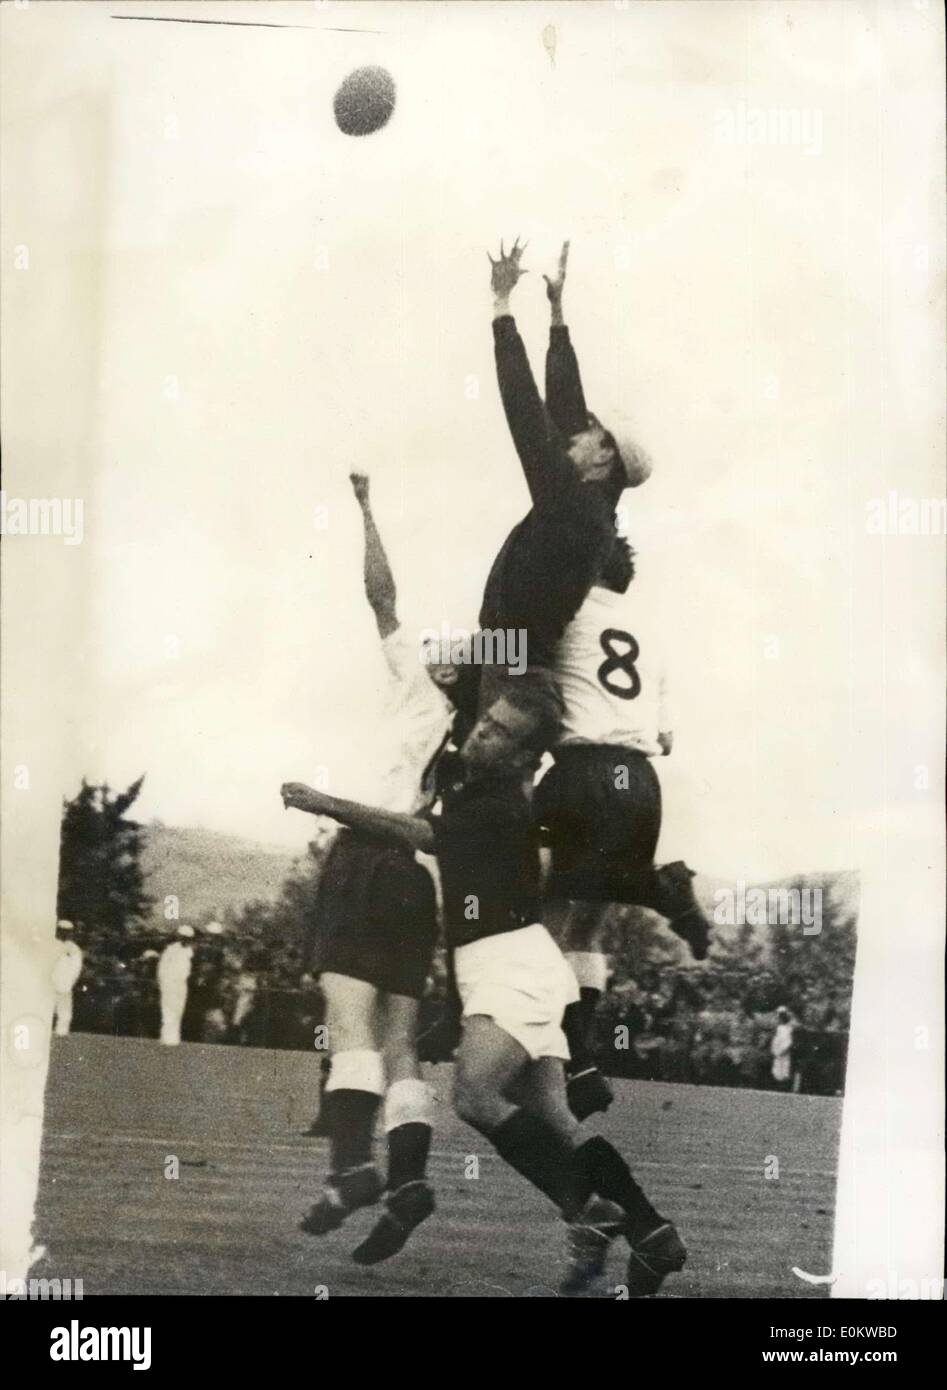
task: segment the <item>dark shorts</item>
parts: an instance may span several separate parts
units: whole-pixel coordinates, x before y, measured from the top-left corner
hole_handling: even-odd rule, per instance
[[[437,933],[436,895],[431,876],[410,852],[358,832],[342,829],[337,836],[323,864],[304,953],[305,967],[313,973],[331,972],[362,980],[385,992],[419,999],[424,995]]]
[[[552,853],[552,872],[546,887],[547,896],[596,901],[633,901],[632,886],[650,881],[661,824],[661,789],[650,757],[621,746],[580,744],[558,748],[555,763],[536,788],[533,808]]]

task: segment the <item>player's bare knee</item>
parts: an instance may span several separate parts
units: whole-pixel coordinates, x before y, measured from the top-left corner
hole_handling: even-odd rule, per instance
[[[462,1120],[480,1132],[487,1133],[496,1126],[502,1116],[497,1116],[504,1106],[502,1100],[485,1078],[459,1068],[455,1074],[453,1099],[454,1109]]]

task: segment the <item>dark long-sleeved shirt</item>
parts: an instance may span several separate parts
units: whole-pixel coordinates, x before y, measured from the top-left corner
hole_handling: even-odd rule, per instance
[[[495,359],[502,403],[533,503],[531,510],[511,532],[494,561],[485,589],[479,623],[485,628],[521,628],[527,631],[527,660],[530,668],[552,669],[557,641],[588,593],[615,534],[614,511],[625,480],[617,475],[599,482],[580,482],[566,450],[570,436],[587,426],[588,418],[576,359],[566,327],[552,328],[546,366],[547,403],[540,398],[520,334],[511,315],[494,320]]]
[[[465,783],[461,780],[444,791],[442,814],[428,816],[435,836],[435,849],[442,885],[445,937],[451,950],[488,936],[513,931],[540,920],[540,876],[539,835],[529,804],[518,782],[499,779],[491,783]]]
[[[587,428],[589,418],[576,355],[572,345],[568,327],[564,325],[551,325],[546,360],[546,408],[559,433],[566,442],[575,434]]]

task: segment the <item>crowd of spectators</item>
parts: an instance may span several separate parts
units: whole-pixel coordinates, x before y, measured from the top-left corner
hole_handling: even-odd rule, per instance
[[[614,979],[601,1002],[596,1020],[597,1052],[602,1069],[614,1075],[641,1079],[835,1094],[843,1090],[847,1036],[847,1001],[809,985],[780,981],[764,970],[739,970],[712,964],[699,970],[666,966],[640,970],[636,978]],[[301,972],[297,953],[290,947],[274,949],[258,941],[203,938],[198,934],[182,1029],[184,1040],[309,1050],[325,1017],[318,983]],[[161,942],[140,937],[120,945],[101,940],[89,944],[75,994],[74,1029],[146,1037],[159,1036],[160,1012],[155,969]],[[429,1029],[442,1009],[444,989],[442,972],[424,1007],[421,1026]]]
[[[832,996],[806,991],[790,1005],[771,1003],[772,987],[762,971],[742,992],[709,972],[704,980],[687,970],[644,973],[639,981],[631,979],[612,987],[604,997],[596,1019],[597,1054],[604,1068],[614,1075],[665,1081],[836,1094],[843,1091],[848,1011]]]

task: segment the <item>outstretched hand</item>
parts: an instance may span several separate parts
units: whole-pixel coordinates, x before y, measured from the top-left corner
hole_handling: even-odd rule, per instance
[[[370,479],[367,474],[352,471],[349,476],[355,496],[360,505],[366,504],[369,499]]]
[[[314,814],[319,814],[323,812],[327,803],[328,799],[325,795],[303,783],[295,782],[289,782],[282,785],[280,791],[285,809],[297,809]]]
[[[558,261],[557,272],[554,279],[544,274],[547,295],[552,305],[561,302],[566,276],[570,243],[567,239],[563,244]]]
[[[495,296],[500,299],[506,299],[515,287],[520,277],[528,272],[521,267],[520,261],[527,244],[519,245],[518,235],[509,253],[505,253],[503,241],[501,239],[499,260],[495,260],[488,251],[488,258],[491,264],[491,287]]]

